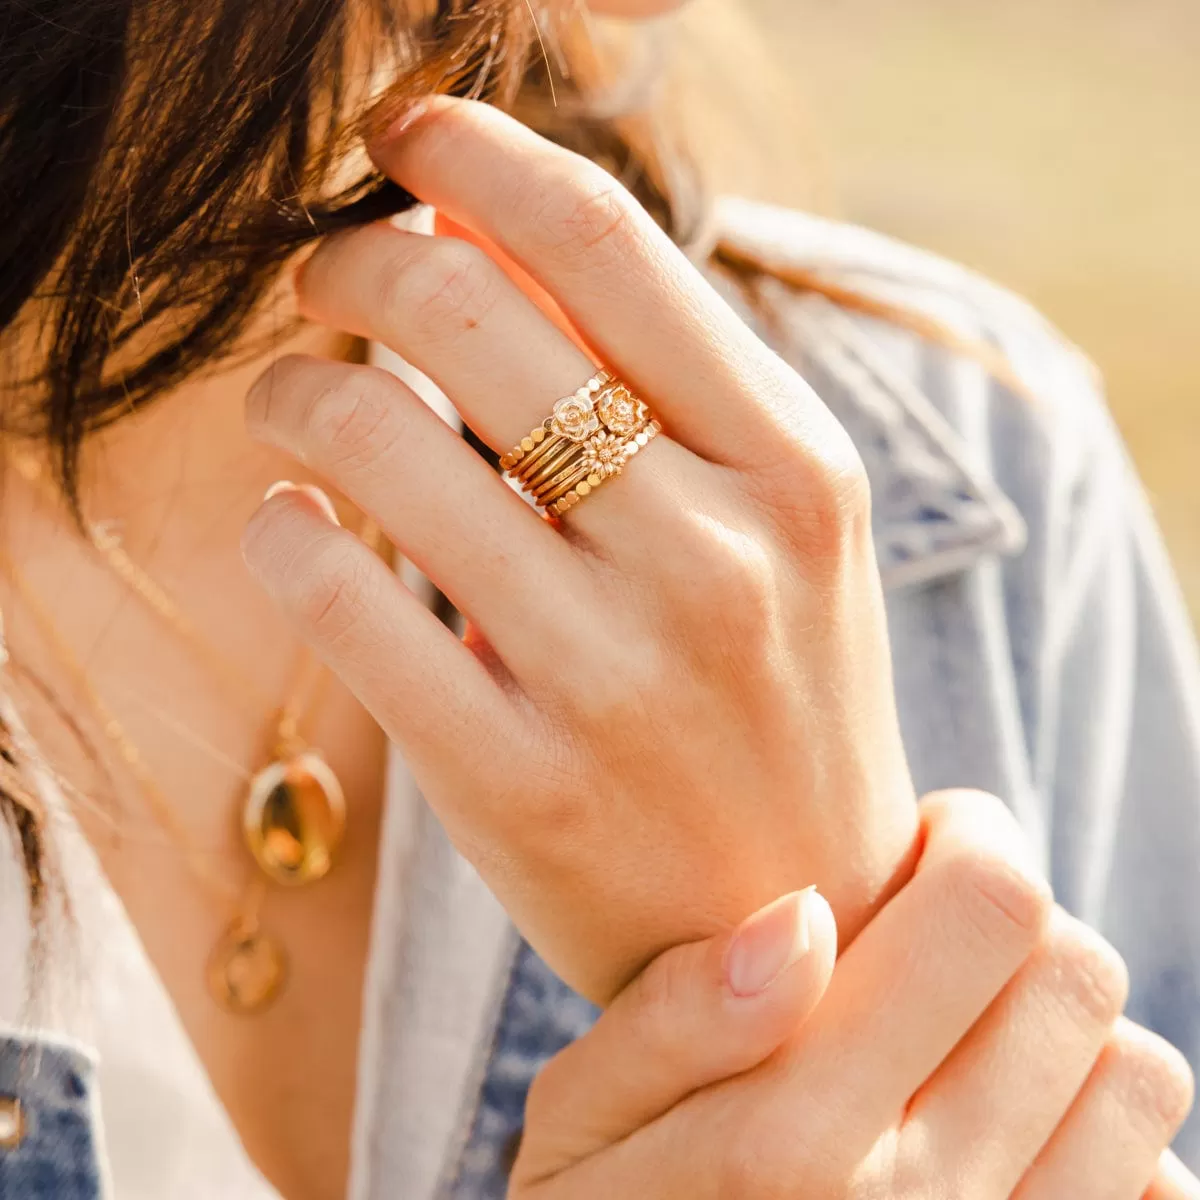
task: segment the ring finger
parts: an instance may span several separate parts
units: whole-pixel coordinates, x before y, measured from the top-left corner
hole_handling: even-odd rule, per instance
[[[504,453],[546,418],[557,399],[578,389],[596,369],[591,358],[541,311],[484,251],[460,238],[416,234],[380,223],[334,236],[318,247],[302,272],[298,287],[302,311],[313,320],[387,344],[430,378],[451,398],[469,425],[498,453]],[[606,504],[591,502],[572,511],[572,523],[593,537],[608,531],[608,541],[623,541],[623,512],[645,527],[646,520],[666,519],[666,512],[654,514],[655,498],[677,491],[662,479],[700,464],[689,452],[661,437],[619,487],[605,486]]]

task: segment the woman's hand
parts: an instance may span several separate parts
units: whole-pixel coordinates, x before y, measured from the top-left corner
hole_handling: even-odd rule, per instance
[[[306,636],[401,746],[431,805],[536,948],[567,981],[604,1000],[663,948],[712,935],[768,900],[813,880],[830,899],[846,941],[912,866],[916,805],[899,737],[864,473],[846,434],[800,378],[756,338],[610,175],[483,105],[442,100],[399,137],[373,150],[383,170],[449,217],[495,244],[553,298],[586,345],[650,404],[666,431],[557,527],[537,515],[401,381],[373,367],[287,356],[261,377],[247,400],[250,431],[292,453],[369,514],[471,621],[465,644],[452,635],[350,534],[330,526],[314,503],[295,491],[271,498],[248,527],[246,560]],[[483,441],[505,452],[593,373],[595,361],[475,244],[376,225],[332,237],[316,249],[297,282],[302,311],[313,320],[386,343],[439,384]]]
[[[757,914],[733,934],[666,952],[617,998],[590,1033],[550,1061],[530,1092],[525,1133],[513,1174],[509,1200],[726,1200],[833,1200],[1064,1200],[1200,1199],[1200,1184],[1164,1150],[1191,1105],[1191,1078],[1180,1056],[1162,1041],[1120,1018],[1126,986],[1122,962],[1100,937],[1053,907],[1044,887],[1025,865],[1015,822],[992,797],[959,792],[932,797],[924,806],[926,844],[917,873],[833,968],[836,935],[830,910],[816,893],[793,894]]]

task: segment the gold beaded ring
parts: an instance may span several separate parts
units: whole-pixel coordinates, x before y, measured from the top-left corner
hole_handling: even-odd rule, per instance
[[[608,371],[600,370],[576,391],[555,402],[551,415],[500,459],[500,467],[550,515],[560,516],[603,483],[621,472],[626,462],[660,432],[662,426],[651,415],[646,405]]]
[[[594,395],[613,379],[607,371],[600,370],[570,396],[562,398],[555,403],[552,415],[498,460],[502,470],[512,474],[519,463],[523,472],[545,459],[546,455],[557,448],[564,449],[570,442],[575,441],[599,428],[598,421],[586,428],[586,416],[594,407]]]

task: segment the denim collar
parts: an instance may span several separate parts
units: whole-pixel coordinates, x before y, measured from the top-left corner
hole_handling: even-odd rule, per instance
[[[98,1200],[112,1194],[102,1148],[95,1056],[88,1049],[70,1040],[24,1033],[0,1026],[0,1104],[6,1116],[5,1136],[0,1142],[0,1196],[32,1200]]]
[[[909,330],[852,313],[817,294],[800,293],[770,278],[760,285],[758,311],[726,284],[717,283],[739,312],[783,357],[802,372],[849,433],[863,461],[871,487],[873,535],[883,584],[889,589],[931,582],[964,571],[986,556],[1016,554],[1026,545],[1026,522],[995,481],[988,460],[987,413],[1004,383],[993,378],[981,361],[932,345]],[[829,279],[927,315],[932,294],[951,329],[969,310],[966,272],[932,256],[856,227],[738,200],[717,204],[720,238],[764,260],[828,273]]]
[[[971,390],[983,394],[998,385],[976,364],[927,364],[924,381],[905,369],[905,357],[922,356],[913,336],[865,329],[863,324],[821,297],[810,297],[793,321],[806,335],[809,359],[832,386],[817,389],[853,437],[871,486],[873,536],[882,579],[886,589],[931,582],[967,569],[984,556],[1017,554],[1026,544],[1026,524],[1013,503],[995,482],[984,458],[984,450],[952,425],[937,401],[948,396],[960,404]]]

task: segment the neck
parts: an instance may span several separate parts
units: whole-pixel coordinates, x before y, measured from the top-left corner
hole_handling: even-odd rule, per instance
[[[310,888],[270,887],[262,902],[264,928],[288,955],[288,981],[279,1002],[254,1019],[230,1015],[212,1001],[205,966],[260,874],[241,841],[240,817],[252,776],[273,757],[274,708],[286,700],[303,656],[299,642],[240,562],[240,532],[269,484],[282,477],[302,482],[308,474],[292,460],[249,440],[243,428],[243,398],[251,382],[276,354],[295,351],[345,358],[355,347],[348,339],[309,326],[257,359],[196,379],[90,441],[85,450],[80,497],[88,520],[109,523],[130,557],[174,599],[199,638],[187,639],[152,611],[85,541],[66,514],[13,472],[7,479],[0,520],[6,553],[70,654],[57,653],[19,590],[0,577],[0,598],[15,667],[6,677],[42,756],[68,785],[66,798],[132,921],[249,1153],[287,1195],[331,1195],[344,1188],[361,1002],[387,748],[379,729],[336,680],[328,677],[300,726],[304,742],[325,756],[347,795],[347,828],[329,876]],[[123,755],[100,708],[106,708],[152,779],[158,804]],[[256,685],[254,698],[213,668],[218,657]],[[224,883],[218,897],[194,867]]]
[[[268,353],[189,383],[142,411],[95,437],[85,452],[82,487],[85,512],[91,520],[118,520],[130,551],[166,542],[201,556],[212,543],[237,544],[242,525],[271,483],[283,477],[299,481],[310,477],[302,466],[277,450],[255,443],[245,434],[243,399],[252,382],[273,359],[288,351],[338,358],[354,357],[357,346],[351,338],[309,325]]]
[[[62,635],[89,670],[100,692],[137,735],[136,740],[168,776],[177,765],[192,770],[196,758],[165,725],[184,725],[226,758],[253,768],[261,751],[263,728],[222,686],[205,660],[205,647],[253,672],[266,696],[284,697],[295,676],[301,647],[242,567],[239,547],[241,530],[269,485],[281,477],[301,481],[310,477],[294,460],[247,437],[242,404],[249,385],[275,356],[290,351],[348,358],[356,344],[343,336],[310,325],[262,355],[194,380],[93,438],[85,447],[80,486],[84,517],[116,534],[129,556],[175,599],[206,647],[188,645],[98,559],[63,508],[15,476],[7,481],[0,522],[9,556],[60,627]],[[12,595],[2,599],[15,658],[61,699],[70,695],[69,685]],[[227,818],[227,810],[219,803],[195,808],[190,816],[215,835]],[[216,799],[229,790],[218,781],[207,791]]]

